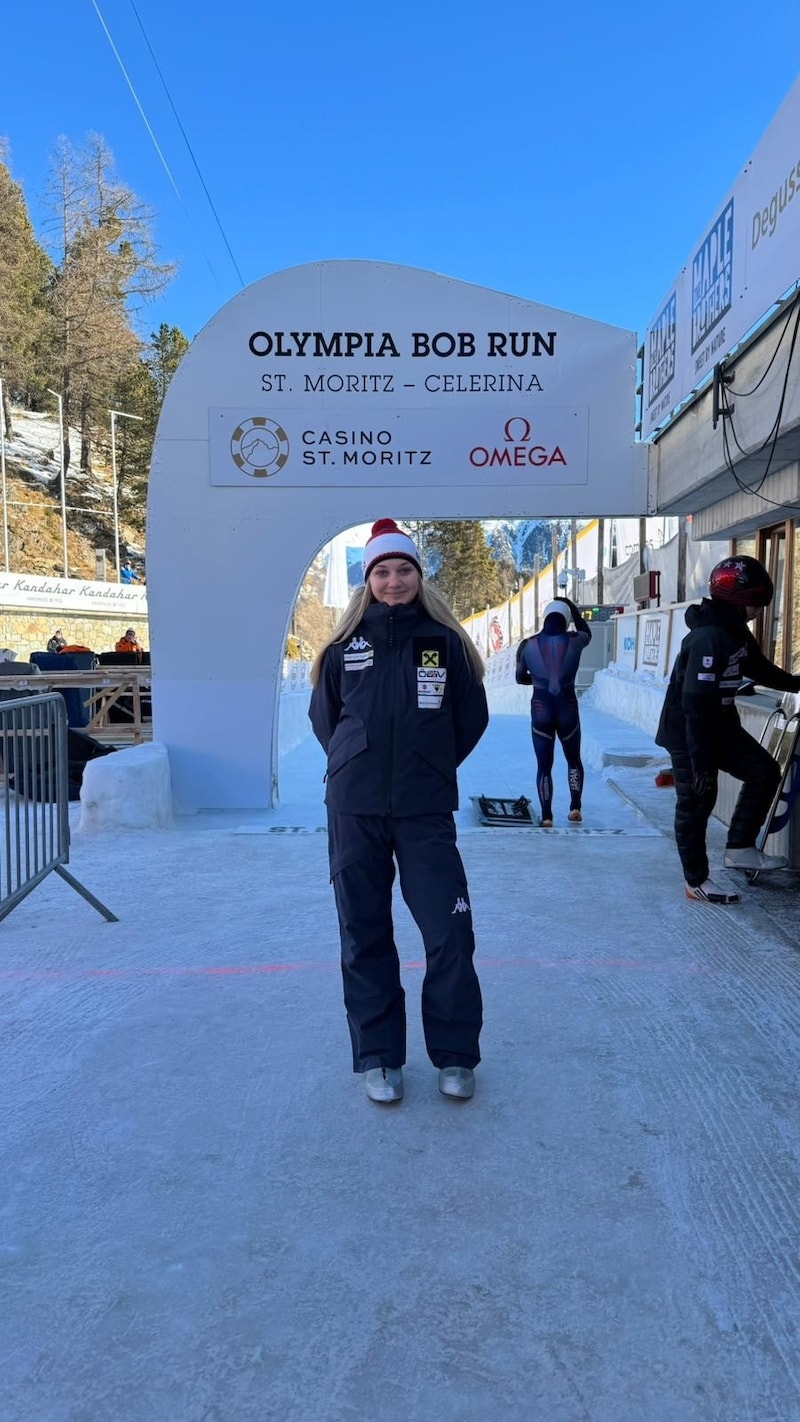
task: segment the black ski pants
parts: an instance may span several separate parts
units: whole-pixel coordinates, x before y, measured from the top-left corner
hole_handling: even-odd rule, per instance
[[[379,1066],[398,1068],[406,1062],[405,998],[392,922],[392,891],[396,861],[402,895],[423,937],[427,968],[422,987],[422,1020],[428,1055],[436,1068],[457,1065],[473,1068],[480,1060],[478,1041],[482,1023],[482,997],[473,959],[475,945],[466,876],[457,846],[453,814],[390,817],[343,814],[327,810],[331,874],[339,922],[345,1006],[351,1038],[354,1071],[360,1073]]]
[[[774,757],[741,727],[726,735],[717,750],[718,769],[743,782],[728,830],[727,848],[746,848],[754,845],[780,781],[780,769]],[[707,826],[717,798],[718,777],[715,769],[707,795],[701,797],[695,792],[691,762],[687,751],[670,750],[676,790],[675,838],[687,885],[700,885],[710,876],[706,845]]]

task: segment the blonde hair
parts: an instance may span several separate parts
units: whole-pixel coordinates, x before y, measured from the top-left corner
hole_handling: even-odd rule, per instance
[[[443,596],[420,577],[418,599],[427,614],[434,620],[455,631],[463,644],[467,662],[477,682],[482,682],[485,674],[483,659],[464,628],[457,620]],[[333,634],[322,647],[315,659],[310,672],[311,686],[317,686],[325,654],[330,646],[344,641],[355,629],[361,621],[367,608],[374,600],[369,584],[366,583],[353,594]]]

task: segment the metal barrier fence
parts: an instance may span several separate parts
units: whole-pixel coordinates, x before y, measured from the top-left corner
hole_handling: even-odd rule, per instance
[[[68,740],[65,702],[59,693],[0,701],[0,767],[2,771],[0,810],[0,921],[51,872],[57,873],[109,922],[118,921],[115,915],[88,891],[65,867],[69,860]]]

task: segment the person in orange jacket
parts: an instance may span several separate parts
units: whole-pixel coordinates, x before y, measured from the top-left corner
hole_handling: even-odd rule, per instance
[[[140,659],[143,650],[137,639],[135,628],[128,628],[123,637],[118,640],[115,646],[115,650],[120,653],[135,653]]]

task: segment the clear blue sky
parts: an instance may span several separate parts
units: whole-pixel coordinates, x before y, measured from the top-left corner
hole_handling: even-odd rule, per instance
[[[145,316],[147,330],[164,319],[192,336],[241,288],[136,19],[138,12],[246,284],[287,265],[333,257],[373,258],[424,267],[641,332],[724,193],[740,171],[800,70],[799,0],[730,0],[723,6],[679,0],[649,6],[641,0],[504,0],[383,0],[275,4],[275,0],[133,0],[97,0],[181,193],[179,202],[155,151],[90,0],[42,0],[31,10],[16,4],[4,18],[0,131],[10,140],[13,175],[24,184],[36,228],[51,148],[60,133],[79,144],[91,130],[103,134],[115,155],[119,176],[157,211],[156,231],[163,256],[181,264],[176,281]]]

